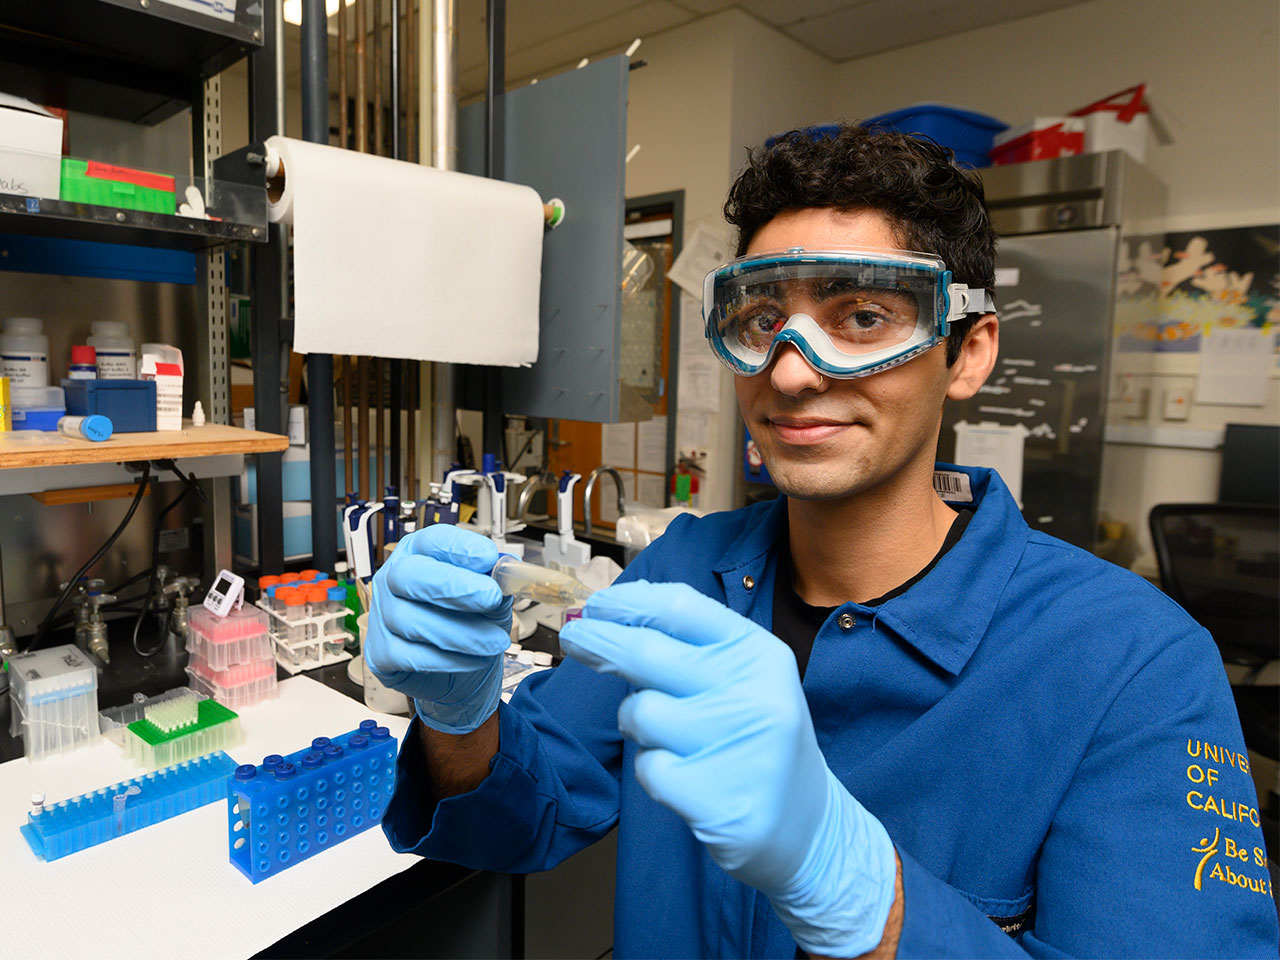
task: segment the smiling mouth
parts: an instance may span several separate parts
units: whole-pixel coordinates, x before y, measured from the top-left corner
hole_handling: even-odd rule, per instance
[[[776,434],[783,442],[798,445],[820,443],[858,424],[855,422],[805,418],[783,418],[769,418],[768,422]]]

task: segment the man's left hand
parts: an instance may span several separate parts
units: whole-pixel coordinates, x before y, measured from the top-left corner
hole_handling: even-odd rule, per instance
[[[748,619],[684,584],[658,584],[636,581],[601,590],[586,603],[583,619],[566,624],[559,637],[565,654],[600,672],[620,677],[637,689],[620,704],[619,731],[638,745],[635,778],[652,797],[682,817],[722,869],[766,895],[803,950],[828,957],[857,957],[879,945],[895,895],[896,853],[886,832],[831,773],[817,743],[793,654],[783,642]]]

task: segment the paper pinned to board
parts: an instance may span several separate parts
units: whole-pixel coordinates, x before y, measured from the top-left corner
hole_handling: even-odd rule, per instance
[[[1197,404],[1217,404],[1261,407],[1266,404],[1271,372],[1274,365],[1274,334],[1254,327],[1232,329],[1214,327],[1206,330],[1202,338],[1199,372],[1195,398]]]
[[[274,136],[267,143],[280,156],[284,171],[283,194],[269,206],[272,221],[293,223],[295,302],[294,350],[301,353],[326,353],[507,366],[530,364],[538,357],[540,284],[544,226],[541,197],[530,187]]]
[[[1030,432],[1022,424],[1008,425],[991,422],[972,424],[962,420],[954,425],[956,437],[955,462],[960,465],[986,467],[996,470],[1020,508],[1022,503],[1023,464],[1025,441]]]
[[[655,416],[650,420],[639,423],[637,430],[637,461],[636,465],[638,469],[665,473],[666,468],[667,434],[667,416]]]
[[[602,425],[602,463],[620,469],[634,469],[636,465],[636,440],[635,435],[636,425],[633,421],[623,423]]]
[[[700,301],[685,292],[680,299],[680,344],[678,370],[678,405],[680,413],[691,412],[716,413],[720,412],[720,371],[722,367],[713,355],[703,332]]]
[[[662,475],[642,473],[637,475],[636,500],[647,507],[660,508],[665,506],[665,495],[667,487],[667,478]]]
[[[703,282],[707,273],[731,258],[730,246],[719,232],[703,224],[696,228],[667,273],[667,278],[701,302]]]

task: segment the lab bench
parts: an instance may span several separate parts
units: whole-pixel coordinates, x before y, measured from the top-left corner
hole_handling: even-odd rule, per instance
[[[612,945],[612,906],[616,849],[613,835],[548,872],[527,877],[491,873],[425,859],[365,890],[339,907],[311,919],[256,955],[263,957],[509,957],[601,956]],[[186,684],[187,652],[172,641],[150,660],[139,657],[131,648],[132,617],[108,624],[112,664],[99,674],[99,710],[128,703],[136,691],[151,696]],[[361,703],[363,689],[348,678],[346,661],[303,674]],[[0,695],[0,763],[23,756],[22,740],[9,736],[10,699]],[[556,633],[542,626],[523,644],[529,648],[559,654]],[[9,811],[1,828],[17,830],[25,811]],[[151,643],[151,624],[147,622],[142,641]],[[68,630],[50,642],[71,642]],[[85,790],[99,785],[86,782]]]

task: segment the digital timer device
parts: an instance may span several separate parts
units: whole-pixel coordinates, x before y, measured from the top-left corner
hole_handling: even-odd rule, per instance
[[[219,574],[204,598],[203,606],[219,617],[225,617],[234,610],[242,609],[244,595],[244,578],[224,569]]]

